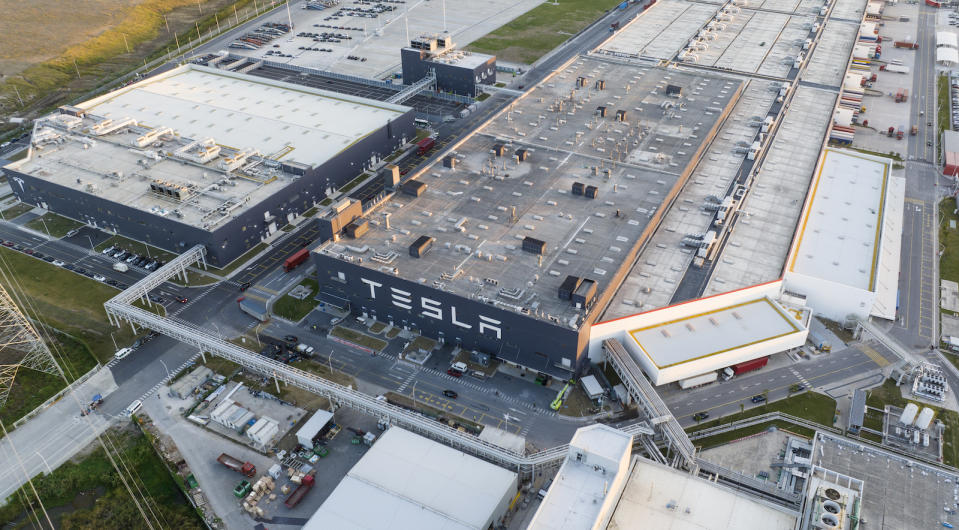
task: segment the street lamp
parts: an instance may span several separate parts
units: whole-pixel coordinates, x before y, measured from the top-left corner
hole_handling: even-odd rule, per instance
[[[91,237],[88,235],[84,236],[87,237],[89,241],[91,246],[91,250],[95,250],[95,246],[93,242]]]
[[[45,220],[41,217],[37,218],[40,220],[44,227],[47,233],[48,237],[52,237],[48,228],[46,224],[45,225]]]
[[[114,345],[115,350],[119,350],[119,349],[115,340],[114,333],[116,332],[111,332],[110,335]]]
[[[328,359],[329,366],[331,374],[331,376],[332,376],[334,372],[331,361],[333,353],[334,352],[332,348],[331,349]]]
[[[505,421],[506,421],[506,431],[509,432],[509,427],[508,429],[509,424],[509,420],[511,417],[507,411],[503,416]],[[512,418],[515,419],[517,418]]]

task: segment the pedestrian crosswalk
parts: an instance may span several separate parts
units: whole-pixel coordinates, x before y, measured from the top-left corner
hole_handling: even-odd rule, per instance
[[[790,372],[807,388],[811,389],[812,387],[811,383],[806,379],[803,375],[793,368],[789,368]]]

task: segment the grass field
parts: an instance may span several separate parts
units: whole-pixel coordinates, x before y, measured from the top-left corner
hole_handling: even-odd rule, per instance
[[[353,330],[339,326],[335,326],[331,331],[330,335],[337,337],[362,346],[370,348],[377,351],[381,351],[387,346],[387,342]]]
[[[31,411],[65,387],[67,383],[58,375],[53,375],[25,368],[20,368],[7,401],[0,409],[0,419],[5,425],[9,425]],[[70,383],[96,366],[96,361],[85,344],[66,335],[54,334],[56,343],[53,349],[60,367]]]
[[[0,212],[0,216],[5,220],[11,220],[33,209],[35,206],[24,203],[19,203],[15,205]]]
[[[210,268],[221,275],[226,276],[230,274],[242,265],[267,248],[267,243],[259,243],[253,247],[248,251],[225,267],[217,270],[214,266]]]
[[[902,408],[909,402],[914,402],[920,407],[930,407],[936,414],[936,418],[942,421],[945,425],[943,445],[943,462],[948,465],[955,466],[959,463],[959,413],[954,411],[937,407],[903,398],[900,390],[892,379],[887,379],[882,386],[870,390],[867,396],[867,406],[883,409],[886,404]]]
[[[78,222],[56,214],[51,212],[48,212],[43,215],[27,222],[24,226],[42,233],[45,233],[54,238],[62,238],[71,230],[82,227],[83,223]]]
[[[468,49],[479,52],[497,55],[498,60],[530,64],[584,28],[596,19],[604,12],[619,4],[623,0],[563,0],[556,4],[546,2],[533,9],[469,45]]]
[[[291,321],[297,322],[304,317],[315,308],[318,303],[314,298],[318,290],[318,282],[314,279],[306,278],[299,284],[309,287],[311,292],[309,296],[302,300],[297,299],[285,294],[274,303],[272,309],[273,314]]]
[[[937,118],[938,134],[940,138],[943,130],[951,129],[950,119],[951,95],[949,77],[941,75],[937,77],[937,87],[939,108],[937,110]],[[941,152],[938,156],[941,156]]]
[[[942,280],[959,281],[959,216],[954,213],[956,209],[956,201],[953,197],[942,200],[939,206],[941,219],[939,241],[944,250],[940,260],[940,276]],[[954,229],[949,227],[951,221],[955,221],[958,226]]]
[[[721,445],[754,434],[765,431],[773,427],[786,430],[808,438],[812,438],[814,432],[810,429],[787,422],[777,420],[738,429],[720,434],[699,439],[693,441],[694,445],[700,448],[700,450]]]
[[[836,401],[822,394],[808,391],[788,398],[748,409],[743,412],[730,415],[719,419],[701,423],[686,430],[692,432],[772,412],[780,412],[812,421],[825,426],[832,426],[836,408]]]
[[[32,485],[57,528],[91,529],[96,528],[145,528],[145,522],[120,478],[119,474],[101,447],[91,453],[64,464],[48,475],[42,475],[33,479]],[[181,492],[181,488],[170,474],[144,435],[130,430],[112,429],[103,435],[115,449],[114,458],[125,466],[124,473],[137,489],[138,499],[150,503],[148,513],[154,512],[153,527],[192,529],[203,529],[203,524]],[[7,528],[34,528],[31,512],[26,511],[24,499],[35,499],[31,486],[25,486],[18,493],[11,495],[0,509],[0,526]]]
[[[26,312],[50,326],[73,336],[87,345],[94,356],[102,362],[108,361],[115,351],[110,335],[112,331],[118,345],[123,346],[131,343],[135,337],[129,327],[114,328],[108,321],[102,304],[119,292],[115,288],[6,248],[0,246],[0,265],[5,273],[11,274],[19,281],[14,290],[26,297],[30,304]]]
[[[252,0],[79,0],[75,3],[56,0],[35,0],[28,3],[0,0],[5,13],[4,20],[0,21],[0,75],[0,103],[0,117],[14,116],[33,117],[96,90],[123,74],[143,68],[145,63],[177,49],[175,34],[182,45],[197,37],[198,32],[205,38],[217,30],[215,12],[221,25],[234,22],[234,5],[241,20],[257,12]],[[20,130],[20,126],[7,124],[2,120],[0,136]],[[269,3],[259,2],[259,13]]]

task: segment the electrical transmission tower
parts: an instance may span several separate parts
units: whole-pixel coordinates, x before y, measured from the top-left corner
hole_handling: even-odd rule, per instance
[[[14,302],[4,285],[0,281],[0,408],[4,405],[9,395],[18,370],[23,367],[58,376],[60,371],[50,351],[32,324]]]

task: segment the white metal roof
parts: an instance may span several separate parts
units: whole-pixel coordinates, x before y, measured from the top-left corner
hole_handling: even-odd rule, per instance
[[[315,166],[328,160],[347,147],[410,110],[406,107],[190,64],[149,78],[79,105],[93,114],[113,119],[134,118],[140,123],[154,128],[170,127],[182,136],[198,139],[212,137],[218,144],[239,149],[250,148],[277,159]]]
[[[887,181],[891,164],[890,159],[849,151],[825,149],[821,158],[812,187],[810,202],[797,234],[797,243],[788,265],[788,271],[874,292],[881,229],[885,206]]]
[[[628,333],[650,360],[660,369],[722,353],[802,331],[801,325],[778,305],[764,297],[745,302],[633,330]]]
[[[588,396],[592,397],[601,395],[604,391],[595,376],[591,375],[587,376],[583,377],[580,381],[584,389]]]
[[[622,475],[626,474],[626,461],[631,450],[632,436],[605,425],[599,424],[581,428],[576,431],[570,444],[570,452],[554,478],[553,482],[530,524],[527,530],[574,530],[599,527],[599,521],[604,515],[604,506],[609,506],[607,496],[615,494],[613,486],[625,478],[618,476],[620,469],[611,464],[622,462]],[[574,454],[585,453],[585,459],[574,458]],[[597,470],[596,465],[603,465],[603,471]]]
[[[938,62],[955,64],[959,63],[959,52],[954,48],[945,47],[941,47],[936,49],[936,61]]]
[[[402,429],[394,427],[387,430],[354,467],[303,528],[310,530],[344,528],[370,530],[375,529],[414,528],[421,530],[485,529],[502,500],[515,494],[517,477],[514,473]]]
[[[757,500],[747,494],[735,492],[717,484],[669,467],[635,456],[634,463],[628,481],[607,528],[645,528],[661,530],[705,530],[709,529],[766,530],[793,530],[797,517],[794,513]]]
[[[903,177],[890,177],[887,186],[887,196],[880,245],[877,271],[876,294],[871,311],[872,315],[891,320],[895,320],[898,297],[898,293],[903,224],[903,216],[906,182]]]
[[[950,47],[955,48],[959,47],[959,41],[956,34],[950,31],[940,31],[936,33],[936,45],[939,47],[947,46]]]
[[[947,129],[943,131],[942,139],[943,147],[943,151],[946,152],[959,153],[959,132],[958,132]]]
[[[319,408],[297,431],[296,436],[298,440],[303,439],[312,439],[327,423],[333,419],[333,413]],[[303,442],[298,442],[302,444]]]

